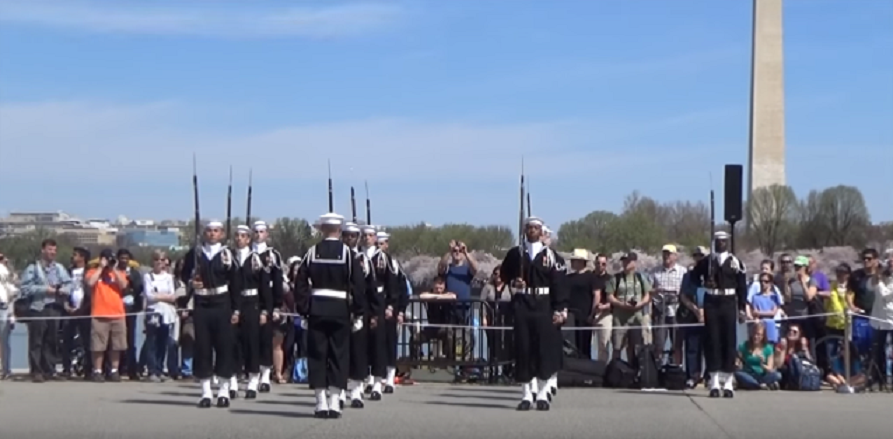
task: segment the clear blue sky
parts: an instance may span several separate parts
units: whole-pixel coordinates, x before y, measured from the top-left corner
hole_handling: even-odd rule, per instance
[[[349,186],[369,181],[375,222],[389,224],[423,221],[513,224],[517,217],[517,181],[521,155],[525,157],[536,212],[554,226],[597,209],[617,210],[632,189],[661,200],[707,199],[710,176],[721,194],[722,165],[747,160],[751,1],[682,0],[588,1],[250,1],[0,0],[0,211],[61,209],[84,217],[185,218],[192,216],[191,156],[198,154],[203,216],[223,216],[228,165],[235,166],[235,212],[243,214],[248,168],[254,168],[254,215],[314,217],[326,210],[326,159],[332,159],[337,209],[347,214]],[[861,187],[875,220],[893,220],[893,2],[885,0],[788,0],[785,4],[785,32],[788,180],[798,194],[841,183]]]

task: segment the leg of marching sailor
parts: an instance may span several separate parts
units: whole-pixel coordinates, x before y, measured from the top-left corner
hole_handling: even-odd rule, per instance
[[[259,391],[263,393],[271,391],[271,372],[273,364],[273,325],[268,316],[267,319],[260,327],[259,350],[260,376]]]
[[[240,330],[242,334],[242,347],[241,351],[244,359],[244,367],[249,376],[249,382],[246,394],[246,399],[253,399],[257,397],[257,392],[259,383],[260,365],[260,310],[258,309],[257,302],[245,301],[244,300],[240,317]]]
[[[533,342],[531,335],[529,312],[521,303],[514,304],[515,316],[513,328],[514,336],[515,378],[517,382],[522,383],[522,399],[517,408],[522,411],[530,410],[534,400],[536,382],[531,369],[532,365],[530,361],[531,353],[531,346]]]
[[[709,375],[709,379],[710,397],[716,398],[720,396],[722,382],[725,378],[722,370],[722,357],[721,344],[723,327],[721,315],[722,311],[719,301],[720,297],[707,294],[704,299],[704,337],[705,343],[704,347],[706,370]]]
[[[722,328],[720,336],[721,343],[720,352],[720,369],[724,376],[723,389],[723,393],[724,397],[734,397],[734,382],[735,362],[737,355],[737,331],[738,311],[735,296],[726,296],[721,298],[723,302],[722,319]]]
[[[368,364],[368,347],[366,341],[366,337],[369,329],[370,319],[366,318],[362,329],[352,332],[350,336],[349,375],[348,389],[350,393],[350,404],[352,408],[363,408],[364,404],[362,398],[363,381],[366,377],[369,369]]]
[[[331,329],[329,333],[327,350],[328,356],[329,371],[328,376],[328,384],[331,397],[329,408],[329,418],[337,418],[341,416],[341,394],[347,387],[349,363],[349,346],[351,330],[351,325],[350,320],[346,319],[332,322]]]
[[[213,355],[211,343],[211,335],[209,310],[201,306],[196,306],[194,312],[194,326],[195,338],[193,362],[193,375],[201,381],[202,393],[199,403],[199,408],[210,408],[213,399],[212,382],[212,361]]]
[[[234,375],[235,368],[233,362],[233,351],[232,347],[236,344],[233,335],[234,317],[230,307],[227,305],[215,307],[215,317],[214,334],[212,334],[212,341],[216,357],[215,362],[215,375],[220,376],[221,386],[218,391],[217,406],[223,408],[229,407],[230,401],[230,381]]]
[[[232,326],[232,335],[234,340],[232,353],[233,373],[229,381],[229,395],[230,399],[236,399],[238,396],[239,385],[238,376],[240,371],[244,370],[245,358],[241,353],[244,351],[243,346],[245,344],[244,337],[244,332],[242,329],[244,323],[241,319],[237,324]]]
[[[398,342],[398,323],[396,314],[392,319],[388,320],[386,326],[387,360],[386,364],[384,393],[393,393],[395,389],[395,384]]]
[[[534,327],[536,332],[533,350],[532,354],[536,362],[536,378],[540,386],[536,398],[536,406],[537,410],[548,410],[551,398],[551,389],[549,381],[552,375],[557,372],[560,360],[555,351],[556,335],[555,325],[553,322],[553,317],[551,313],[537,313]]]
[[[307,336],[307,351],[308,383],[310,388],[314,390],[316,397],[315,417],[320,418],[327,418],[329,411],[329,403],[326,392],[327,388],[327,370],[328,344],[327,335],[323,329],[321,317],[311,316],[308,321]]]
[[[381,382],[386,373],[387,361],[387,341],[385,333],[385,324],[386,320],[382,311],[378,317],[378,325],[374,328],[370,328],[367,334],[367,342],[370,352],[370,367],[371,371],[366,383],[366,390],[370,395],[370,399],[374,401],[381,400],[382,391]]]

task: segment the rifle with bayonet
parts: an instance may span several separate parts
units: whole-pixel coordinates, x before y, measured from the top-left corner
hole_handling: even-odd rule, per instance
[[[224,241],[226,243],[231,243],[232,235],[231,236],[232,215],[231,217],[232,209],[232,166],[230,166],[229,173],[229,180],[227,196],[226,217],[226,233]]]
[[[250,168],[249,173],[247,196],[247,200],[246,217],[245,221],[247,226],[252,227],[251,219],[252,197],[252,171]]]

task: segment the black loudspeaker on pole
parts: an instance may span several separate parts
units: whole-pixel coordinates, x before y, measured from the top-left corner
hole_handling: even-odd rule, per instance
[[[743,184],[743,166],[738,164],[727,164],[725,168],[724,197],[724,218],[730,225],[730,250],[734,251],[734,244],[735,226],[737,222],[743,219],[742,212]]]

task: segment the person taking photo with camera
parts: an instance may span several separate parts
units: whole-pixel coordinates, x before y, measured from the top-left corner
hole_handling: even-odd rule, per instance
[[[126,271],[116,267],[117,261],[111,249],[104,249],[100,254],[98,266],[89,270],[85,276],[87,287],[91,295],[91,348],[93,369],[93,380],[100,383],[104,380],[102,368],[109,346],[109,373],[107,378],[113,382],[120,382],[119,370],[121,355],[127,348],[127,333],[123,295],[128,286],[128,277]]]

